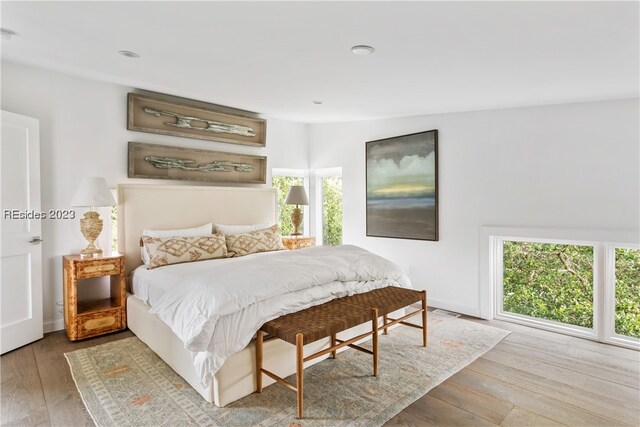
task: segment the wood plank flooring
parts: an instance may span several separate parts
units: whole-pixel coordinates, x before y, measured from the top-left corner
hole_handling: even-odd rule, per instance
[[[510,335],[493,349],[412,404],[387,423],[388,427],[411,426],[640,426],[640,353],[634,351],[499,321],[467,319],[513,331]],[[45,335],[44,339],[0,356],[0,425],[5,426],[93,426],[92,421],[79,396],[64,356],[65,352],[132,336],[129,331],[74,343],[68,341],[63,331]]]
[[[490,351],[434,389],[387,423],[386,427],[432,425],[455,426],[488,425],[515,426],[640,426],[640,352],[621,348],[505,322],[465,318],[474,321],[508,330],[513,332]]]

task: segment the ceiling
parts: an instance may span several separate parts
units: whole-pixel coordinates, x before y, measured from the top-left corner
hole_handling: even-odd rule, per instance
[[[256,111],[268,116],[309,123],[355,120],[508,107],[635,97],[639,90],[639,2],[176,2],[2,2],[1,26],[17,33],[11,40],[2,39],[2,60],[56,70],[75,75]],[[372,56],[356,56],[349,51],[356,44],[372,45],[377,50]],[[140,53],[138,60],[124,57],[117,53],[120,49]]]

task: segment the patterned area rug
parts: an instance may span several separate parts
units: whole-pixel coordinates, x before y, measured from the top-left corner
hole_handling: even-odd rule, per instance
[[[510,333],[504,330],[429,312],[428,348],[421,347],[421,330],[401,327],[391,330],[389,336],[381,335],[379,342],[379,378],[371,377],[371,356],[351,350],[339,354],[337,360],[326,360],[305,369],[305,418],[299,422],[301,426],[380,426],[431,389],[484,354]],[[277,384],[266,387],[262,394],[255,393],[221,409],[207,402],[143,343],[136,336],[65,354],[85,405],[98,426],[285,426],[296,420],[296,394]],[[295,385],[293,375],[287,379]]]

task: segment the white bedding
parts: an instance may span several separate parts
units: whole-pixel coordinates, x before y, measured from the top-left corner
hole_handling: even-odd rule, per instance
[[[184,343],[185,348],[192,351],[195,366],[204,385],[209,385],[212,376],[222,365],[226,358],[244,348],[262,324],[274,318],[337,298],[387,286],[411,287],[409,279],[399,267],[387,260],[358,247],[345,245],[338,247],[316,247],[293,251],[283,251],[252,255],[239,258],[205,261],[161,267],[153,270],[137,269],[133,277],[134,294],[151,306],[151,312],[159,316]]]

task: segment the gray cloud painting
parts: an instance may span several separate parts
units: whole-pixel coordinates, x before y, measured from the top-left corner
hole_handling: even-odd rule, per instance
[[[379,140],[366,142],[367,194],[367,236],[386,237],[423,240],[438,240],[437,207],[437,129],[425,132]]]

